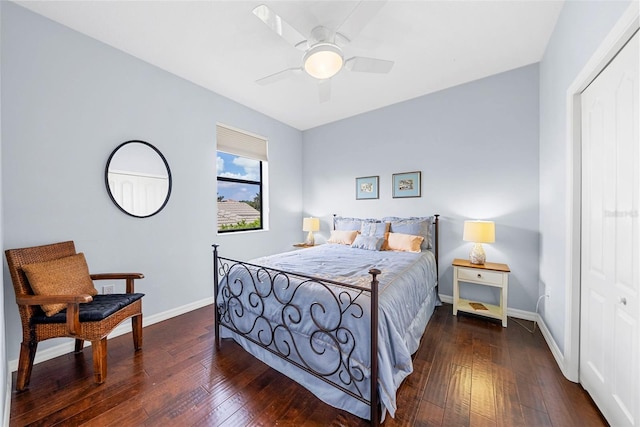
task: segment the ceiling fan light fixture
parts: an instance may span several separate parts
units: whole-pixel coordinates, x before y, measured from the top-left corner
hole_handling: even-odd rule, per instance
[[[342,68],[344,63],[344,59],[340,48],[334,44],[328,43],[320,43],[315,45],[307,51],[304,57],[304,69],[308,74],[317,79],[326,79],[331,77],[338,73]]]

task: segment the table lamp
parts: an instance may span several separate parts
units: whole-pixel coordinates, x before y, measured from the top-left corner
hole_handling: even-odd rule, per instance
[[[303,231],[308,231],[308,235],[304,245],[312,246],[315,244],[314,240],[314,236],[313,232],[319,231],[320,227],[320,222],[318,218],[309,217],[303,219]]]
[[[470,254],[470,260],[471,264],[476,264],[481,265],[485,263],[486,255],[482,246],[482,243],[491,243],[495,242],[495,225],[493,221],[481,221],[475,220],[471,221],[465,221],[464,224],[463,240],[475,243]]]

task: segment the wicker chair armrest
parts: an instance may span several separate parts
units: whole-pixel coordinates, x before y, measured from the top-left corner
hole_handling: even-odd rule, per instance
[[[126,279],[126,293],[134,293],[134,279],[143,279],[145,274],[139,273],[101,273],[99,274],[91,274],[90,276],[92,280],[111,280]]]
[[[48,304],[67,303],[66,320],[67,329],[71,335],[77,335],[81,329],[79,317],[79,304],[93,301],[92,295],[84,294],[79,295],[20,295],[16,297],[17,303],[21,305],[37,305]]]
[[[90,276],[92,280],[107,280],[128,279],[128,278],[135,279],[143,279],[145,274],[139,273],[100,273],[98,274],[91,274]]]
[[[16,302],[20,305],[32,305],[55,304],[72,304],[87,303],[93,300],[92,296],[85,294],[78,295],[20,295],[16,296]]]

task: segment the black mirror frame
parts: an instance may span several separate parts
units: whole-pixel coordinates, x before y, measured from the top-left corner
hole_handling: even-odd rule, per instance
[[[129,140],[118,145],[111,153],[107,161],[104,175],[106,188],[110,198],[115,205],[123,212],[128,215],[137,218],[147,218],[155,215],[162,211],[169,201],[172,189],[172,174],[168,162],[162,153],[153,145],[145,141],[139,140]],[[166,198],[160,207],[151,214],[142,216],[133,214],[125,210],[115,199],[110,189],[108,176],[109,172],[109,167],[112,159],[119,149],[130,143],[140,143],[149,147],[155,151],[163,162],[166,168],[168,177],[168,188]]]

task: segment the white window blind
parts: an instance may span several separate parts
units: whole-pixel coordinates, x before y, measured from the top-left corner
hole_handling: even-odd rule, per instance
[[[267,161],[267,140],[256,135],[251,134],[218,124],[217,127],[217,150],[230,154],[262,161]]]

